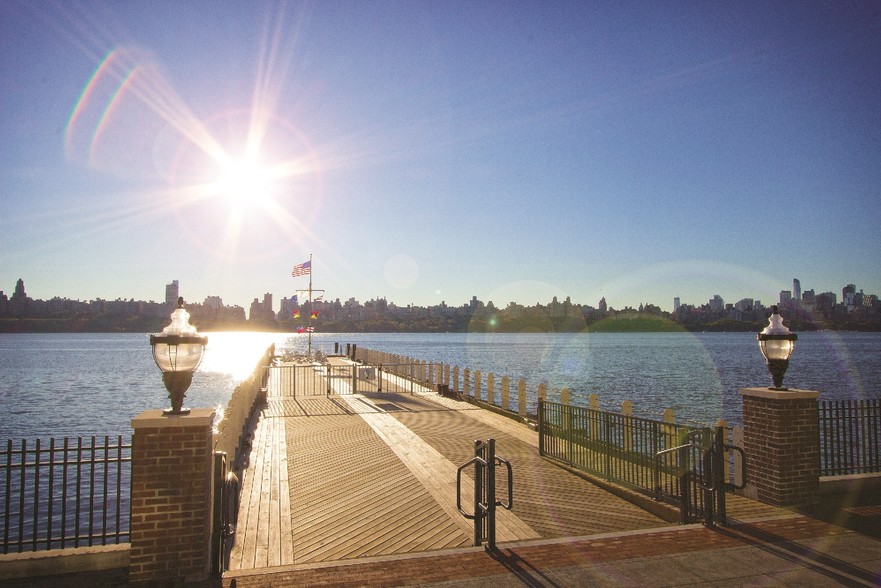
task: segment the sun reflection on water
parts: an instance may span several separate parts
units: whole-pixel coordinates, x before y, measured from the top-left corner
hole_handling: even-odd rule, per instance
[[[244,332],[211,332],[206,334],[208,338],[208,344],[206,348],[203,361],[199,368],[199,372],[203,374],[213,373],[229,375],[237,383],[243,381],[253,373],[260,359],[270,344],[274,343],[278,346],[287,336],[276,333]]]

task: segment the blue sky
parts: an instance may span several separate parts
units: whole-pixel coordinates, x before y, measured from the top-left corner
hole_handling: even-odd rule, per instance
[[[838,292],[849,282],[868,293],[881,294],[881,8],[878,2],[212,2],[37,2],[4,0],[0,5],[0,287],[9,295],[21,277],[31,297],[163,299],[165,283],[178,278],[183,296],[195,302],[213,294],[242,307],[269,291],[278,301],[309,282],[289,275],[292,266],[314,255],[314,287],[326,289],[326,299],[385,298],[400,305],[463,304],[474,296],[497,305],[547,303],[553,296],[595,306],[602,296],[615,308],[652,302],[670,311],[673,298],[700,305],[717,293],[730,303],[749,296],[769,304],[798,277],[804,289]]]

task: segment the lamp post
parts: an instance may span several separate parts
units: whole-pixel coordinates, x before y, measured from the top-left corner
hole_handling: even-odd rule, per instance
[[[189,409],[182,408],[185,395],[192,381],[193,374],[200,364],[207,341],[207,337],[198,335],[195,327],[189,324],[189,314],[184,308],[184,302],[182,296],[178,301],[178,308],[171,313],[171,324],[165,327],[161,334],[151,334],[150,341],[154,360],[163,373],[163,382],[168,392],[172,407],[162,411],[167,416],[189,414]]]
[[[765,359],[774,384],[770,389],[775,390],[789,390],[782,386],[783,378],[788,367],[789,359],[794,349],[794,343],[798,336],[783,325],[782,318],[778,313],[778,309],[776,305],[772,307],[772,314],[769,319],[769,323],[757,337],[762,355]]]

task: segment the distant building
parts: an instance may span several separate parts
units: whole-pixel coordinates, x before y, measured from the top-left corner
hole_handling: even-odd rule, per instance
[[[206,307],[217,310],[223,308],[223,303],[221,297],[217,296],[207,296],[202,304]]]
[[[842,293],[842,303],[848,306],[855,306],[856,288],[854,284],[848,284],[843,288]]]
[[[742,313],[752,312],[754,307],[754,300],[750,298],[743,298],[737,302],[733,307]]]
[[[282,298],[280,302],[280,309],[277,316],[278,320],[292,320],[294,311],[298,308],[298,300],[296,294],[291,297],[289,298]]]
[[[261,303],[258,298],[254,298],[250,305],[249,312],[249,320],[258,320],[262,319],[263,315],[263,308]]]
[[[9,314],[15,316],[28,314],[29,308],[29,300],[26,294],[23,279],[19,278],[17,282],[12,296],[8,302],[8,310]]]
[[[607,310],[607,304],[606,300],[603,296],[599,301],[598,306],[598,310],[601,312],[606,312]]]
[[[673,311],[676,312],[678,311],[681,305],[680,297],[674,297],[673,304]]]
[[[792,291],[782,290],[779,295],[779,304],[785,306],[789,304],[792,300]]]
[[[177,305],[177,301],[180,295],[179,292],[179,284],[178,280],[173,280],[171,283],[166,285],[165,294],[165,303],[168,305],[175,306]]]
[[[793,282],[793,287],[792,292],[793,298],[796,302],[800,302],[802,299],[802,292],[801,287],[800,280],[794,277]]]
[[[713,298],[708,301],[708,304],[711,310],[716,311],[723,311],[725,307],[724,301],[720,295],[716,294]]]

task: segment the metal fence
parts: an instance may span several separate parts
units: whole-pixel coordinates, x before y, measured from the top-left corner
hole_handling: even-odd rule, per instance
[[[429,389],[427,381],[419,364],[392,364],[369,366],[355,364],[347,365],[313,364],[315,365],[286,365],[265,367],[265,379],[268,398],[297,398],[368,392],[403,392],[412,393]]]
[[[881,472],[881,399],[865,399],[840,401],[824,400],[819,403],[820,452],[821,476],[833,476]]]
[[[706,489],[718,485],[712,481],[714,473],[710,469],[723,469],[724,465],[710,462],[707,457],[712,448],[716,434],[713,429],[688,426],[541,400],[538,409],[540,455],[554,459],[574,468],[678,506],[682,509],[682,522],[696,519],[708,509]]]
[[[115,438],[109,436],[73,439],[66,437],[60,442],[50,438],[48,446],[39,439],[30,445],[25,439],[17,446],[10,439],[4,449],[0,449],[0,525],[3,535],[3,553],[31,551],[124,543],[130,538],[131,442],[121,435]]]

